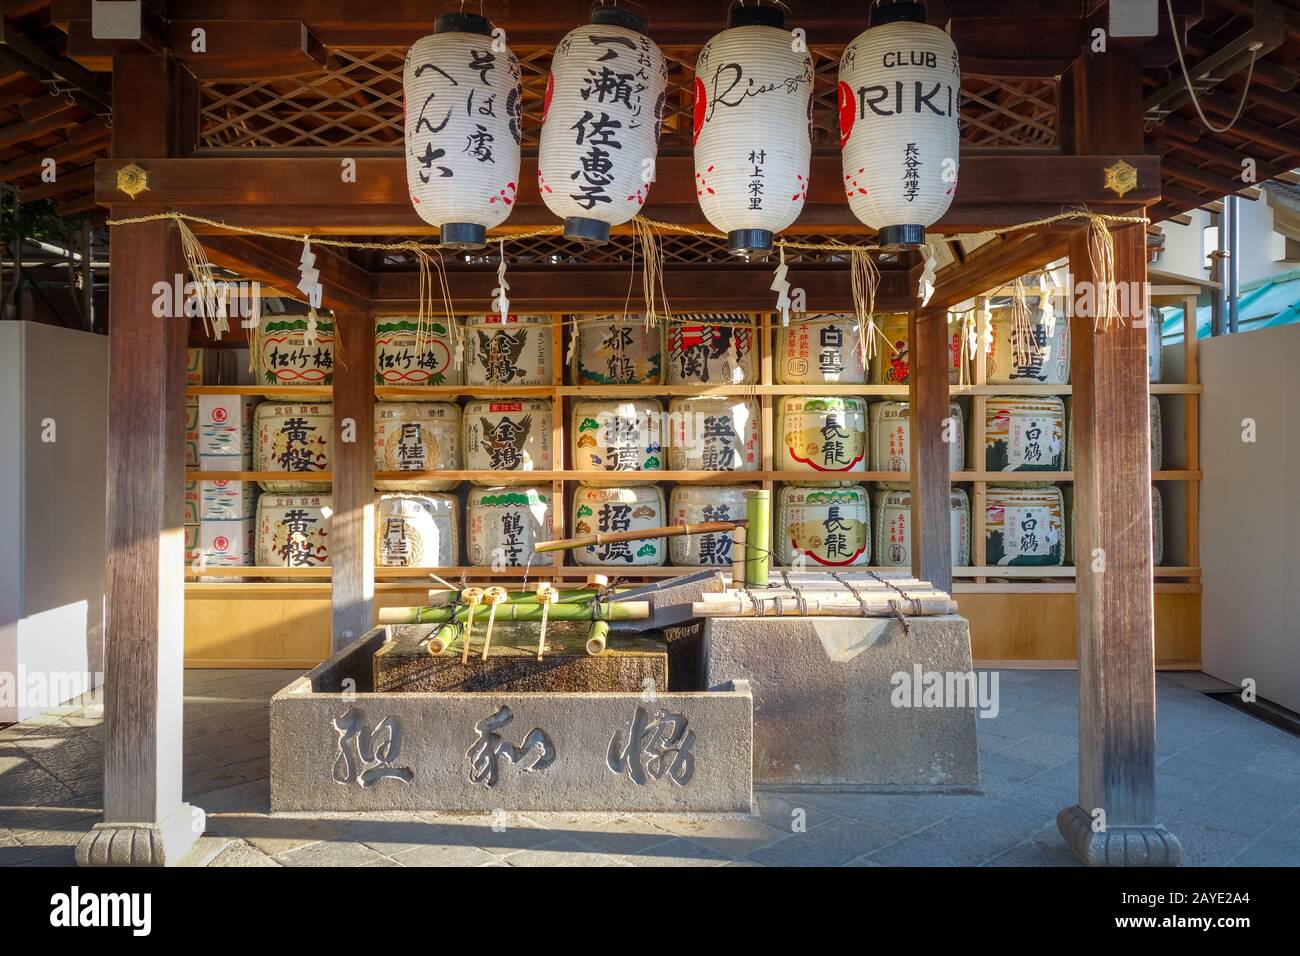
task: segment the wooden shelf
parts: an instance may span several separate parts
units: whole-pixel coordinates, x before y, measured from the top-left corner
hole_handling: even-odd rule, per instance
[[[838,396],[876,398],[908,398],[909,386],[869,384],[790,385],[742,383],[727,385],[571,385],[499,387],[454,386],[402,387],[376,386],[376,396],[382,399],[453,399],[460,396],[511,398],[540,397],[597,398],[721,397],[804,396]],[[950,385],[949,391],[952,396],[1045,395],[1071,395],[1071,385],[1027,383]],[[1204,387],[1198,384],[1157,383],[1149,385],[1151,394],[1201,394]],[[232,390],[215,388],[216,392]]]
[[[316,484],[331,484],[333,479],[332,472],[234,471],[209,471],[187,470],[185,474],[185,481],[249,481],[268,482],[291,481]],[[301,493],[315,493],[309,491]]]
[[[273,399],[289,400],[308,399],[332,399],[333,389],[330,385],[310,386],[231,385],[209,385],[207,386],[187,386],[186,391],[187,396],[210,395],[227,395],[262,396]]]

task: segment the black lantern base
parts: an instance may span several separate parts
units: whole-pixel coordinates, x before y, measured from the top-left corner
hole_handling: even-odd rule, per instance
[[[604,244],[609,241],[610,233],[610,224],[604,221],[583,217],[570,217],[564,219],[564,238],[592,245]]]
[[[728,232],[728,249],[729,253],[748,259],[764,259],[771,253],[773,246],[773,234],[770,230],[754,229],[739,229]]]
[[[593,24],[618,26],[642,34],[646,33],[647,25],[646,19],[626,8],[601,6],[593,12],[589,21]]]
[[[492,31],[490,22],[483,16],[462,11],[453,11],[437,15],[435,19],[435,33],[440,34],[452,32],[466,33],[490,36]]]
[[[879,230],[878,243],[883,250],[890,251],[900,251],[921,247],[925,241],[925,227],[918,224],[887,225]]]
[[[779,29],[784,27],[784,13],[779,7],[771,6],[742,6],[733,9],[729,15],[729,28],[756,25],[774,27]]]
[[[440,226],[440,233],[439,244],[444,247],[459,250],[475,250],[482,249],[486,244],[486,228],[483,224],[471,223],[445,223]]]
[[[869,14],[869,27],[877,27],[888,23],[899,22],[913,22],[922,23],[926,22],[926,8],[923,0],[876,0]]]

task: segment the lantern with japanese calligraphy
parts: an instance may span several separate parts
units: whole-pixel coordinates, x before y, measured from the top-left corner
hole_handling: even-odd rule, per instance
[[[875,0],[869,28],[849,44],[840,60],[838,94],[843,183],[852,212],[865,224],[879,231],[879,244],[886,249],[916,248],[924,244],[925,230],[947,211],[956,189],[960,138],[959,125],[960,65],[956,47],[945,31],[925,23],[925,5],[917,0]]]
[[[768,6],[741,6],[730,12],[730,28],[713,37],[700,52],[694,70],[694,156],[695,188],[702,211],[713,225],[728,234],[729,252],[746,257],[764,257],[772,248],[772,235],[793,223],[802,210],[807,194],[811,149],[810,116],[814,70],[808,49],[785,29],[782,10]]]
[[[642,208],[654,177],[654,165],[666,95],[666,65],[660,49],[645,33],[646,21],[624,8],[602,7],[593,12],[591,22],[568,33],[555,49],[546,90],[538,158],[538,186],[543,201],[552,212],[564,218],[564,236],[569,239],[592,243],[607,242],[611,226],[631,220]]]
[[[485,246],[487,229],[499,225],[507,218],[517,195],[523,119],[520,67],[517,58],[493,36],[489,20],[474,14],[453,11],[436,17],[434,34],[418,40],[407,53],[404,70],[406,172],[411,200],[420,218],[440,229],[440,244],[456,249],[477,249]]]

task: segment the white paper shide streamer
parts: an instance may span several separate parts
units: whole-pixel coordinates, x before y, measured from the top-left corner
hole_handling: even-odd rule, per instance
[[[814,66],[808,50],[784,26],[782,10],[769,6],[742,6],[731,11],[730,28],[716,35],[702,48],[694,68],[694,184],[701,209],[711,224],[728,235],[729,252],[748,258],[767,256],[772,247],[772,236],[795,222],[807,198],[811,149],[810,120]]]
[[[926,24],[924,3],[886,0],[872,10],[871,27],[847,45],[839,67],[838,100],[844,186],[852,211],[863,223],[879,231],[879,245],[889,249],[916,247],[924,242],[925,228],[938,220],[950,207],[957,185],[960,137],[959,121],[960,65],[955,45],[943,30]]]
[[[565,238],[592,243],[608,241],[610,227],[631,220],[644,206],[652,180],[666,95],[666,64],[659,47],[645,34],[646,21],[624,8],[602,7],[593,12],[592,22],[568,33],[556,47],[546,90],[538,160],[538,188],[543,201],[554,214],[563,218]]]
[[[519,60],[492,32],[489,22],[481,16],[461,12],[441,14],[435,21],[435,33],[416,42],[407,53],[404,71],[406,171],[411,200],[420,218],[440,229],[440,244],[457,249],[479,249],[486,244],[486,231],[507,219],[518,192],[523,113]]]

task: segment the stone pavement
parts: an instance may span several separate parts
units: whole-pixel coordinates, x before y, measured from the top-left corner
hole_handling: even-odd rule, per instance
[[[1055,814],[1076,797],[1076,691],[1074,671],[1001,670],[998,717],[978,720],[983,794],[961,796],[761,791],[756,816],[691,817],[650,814],[508,814],[502,822],[489,816],[418,813],[271,816],[268,812],[268,698],[293,676],[287,671],[187,671],[186,677],[184,798],[209,812],[209,827],[192,860],[217,866],[786,865],[925,865],[1070,866],[1077,862],[1055,829]],[[1161,675],[1158,684],[1159,813],[1182,842],[1185,863],[1207,865],[1300,865],[1300,739],[1207,698],[1193,689],[1198,675]],[[72,865],[74,844],[101,816],[101,721],[92,707],[67,709],[0,730],[0,865]]]

